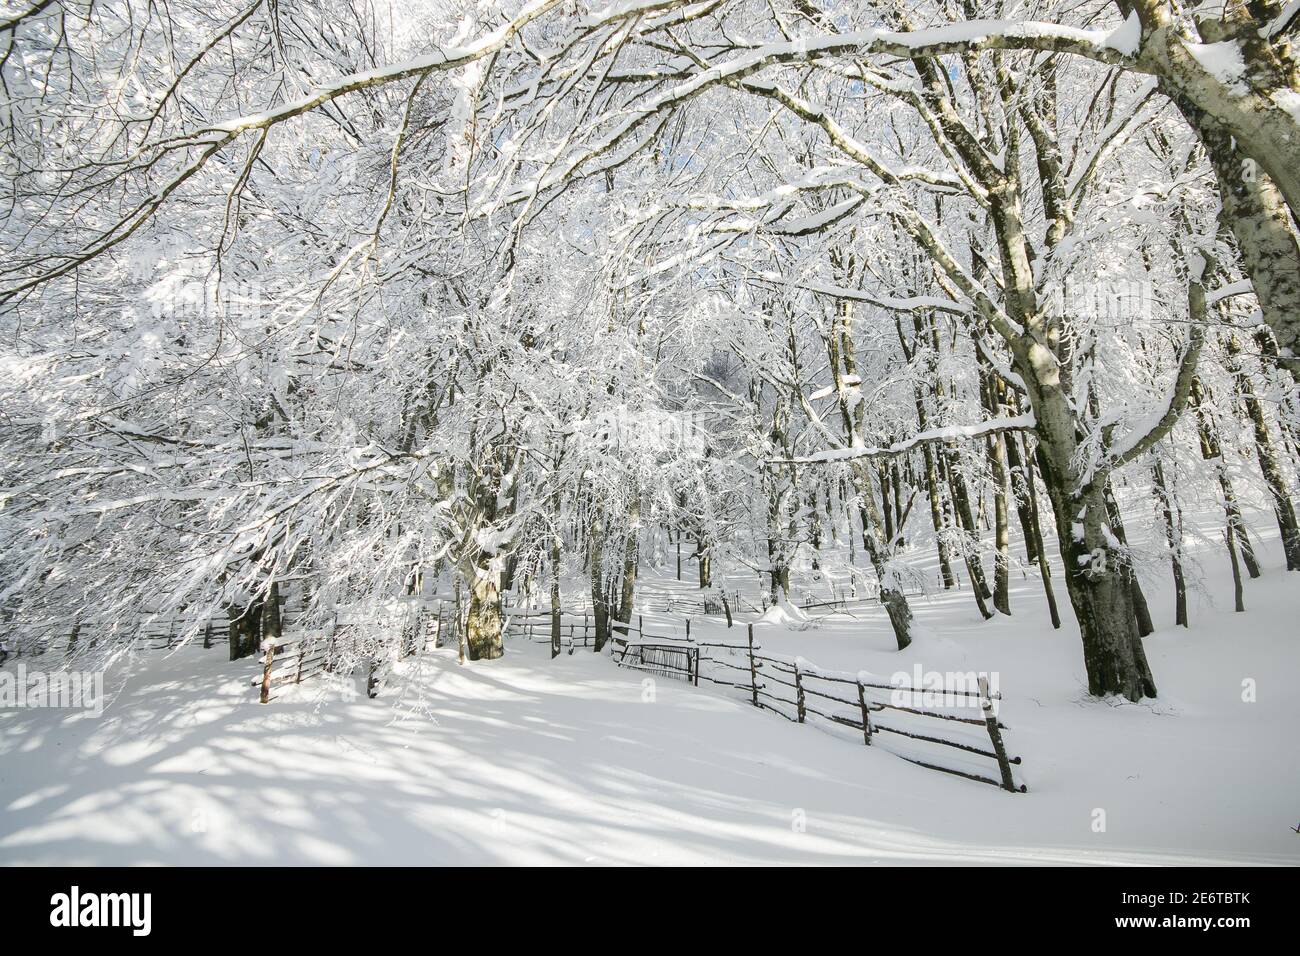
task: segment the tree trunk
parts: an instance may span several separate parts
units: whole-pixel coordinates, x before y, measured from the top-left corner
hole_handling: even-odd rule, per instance
[[[551,619],[550,623],[551,651],[552,659],[560,655],[561,647],[561,580],[562,538],[559,529],[559,516],[557,510],[556,519],[556,530],[552,533],[550,552],[552,574],[550,586]]]
[[[994,574],[994,606],[1002,614],[1010,616],[1009,591],[1010,561],[1009,554],[1009,520],[1008,499],[1011,493],[1006,436],[1000,433],[985,439],[986,452],[994,489],[994,538],[996,552]],[[1010,408],[1000,379],[983,357],[983,353],[977,350],[980,361],[981,393],[985,411],[991,418],[1007,414]]]
[[[995,567],[994,606],[1001,613],[1009,616],[1011,612],[1009,601],[1009,537],[1007,500],[1010,492],[1010,487],[1005,458],[1005,435],[999,434],[989,440],[989,454],[995,488],[994,499],[996,560]]]
[[[634,498],[629,511],[627,534],[625,542],[620,597],[617,615],[617,620],[625,625],[631,622],[639,560],[638,542],[639,528],[639,502]],[[622,627],[618,630],[626,636],[627,627]]]
[[[1128,582],[1131,594],[1131,602],[1135,615],[1139,636],[1144,637],[1154,632],[1154,625],[1151,617],[1148,603],[1141,588],[1136,572],[1130,560],[1123,558],[1121,571]],[[1108,481],[1104,485],[1104,494],[1107,512],[1111,528],[1120,545],[1128,545],[1120,511]]]
[[[493,562],[489,561],[486,567],[477,568],[471,582],[466,624],[466,652],[471,661],[499,659],[504,654],[499,573],[493,566]]]
[[[1123,563],[1113,552],[1106,532],[1114,533],[1109,525],[1103,484],[1092,483],[1077,495],[1069,494],[1065,483],[1040,445],[1039,463],[1053,507],[1065,570],[1067,589],[1081,632],[1089,691],[1094,697],[1118,694],[1134,702],[1157,694],[1138,630],[1130,583]]]
[[[889,618],[898,649],[902,650],[909,646],[912,640],[911,631],[912,614],[906,596],[898,586],[888,566],[888,551],[881,532],[882,522],[872,485],[869,467],[854,467],[853,472],[859,483],[859,493],[863,502],[861,509],[861,518],[863,526],[863,544],[879,583],[881,601]]]
[[[1233,535],[1230,528],[1225,531],[1225,539],[1228,551],[1234,586],[1234,604],[1236,612],[1244,612],[1244,605],[1243,584],[1236,550],[1234,546]]]
[[[954,448],[947,448],[945,470],[948,481],[950,495],[959,524],[970,539],[977,539],[973,516],[971,512],[964,482],[954,461],[957,454]],[[974,599],[981,616],[987,620],[994,615],[988,608],[986,602],[991,595],[984,574],[983,567],[978,555],[971,553],[969,539],[963,548],[964,559],[968,572]]]
[[[242,657],[243,629],[243,621],[244,609],[230,605],[227,609],[228,625],[228,657],[230,661],[234,661]]]
[[[948,482],[957,517],[960,525],[973,543],[979,541],[979,531],[964,476],[961,469],[960,452],[955,446],[949,444],[946,448]],[[983,599],[987,600],[993,596],[989,588],[981,559],[978,554],[969,554],[969,546],[965,549],[968,553],[967,562],[973,585]]]
[[[1052,582],[1051,571],[1041,531],[1041,519],[1032,457],[1028,449],[1028,436],[1022,436],[1024,447],[1025,478],[1031,517],[1031,526],[1035,551],[1053,628],[1058,630],[1061,626],[1061,620]]]
[[[1033,493],[1029,480],[1026,462],[1022,459],[1018,441],[1008,437],[1005,443],[1005,449],[1015,503],[1025,545],[1027,562],[1036,563],[1038,559],[1039,536],[1034,527],[1033,508],[1030,500]]]
[[[1188,627],[1186,588],[1181,556],[1182,552],[1182,523],[1181,512],[1175,504],[1166,480],[1162,463],[1157,460],[1152,467],[1153,490],[1163,517],[1172,570],[1175,592],[1175,626]]]
[[[927,493],[932,523],[936,537],[938,556],[942,583],[945,590],[955,587],[956,581],[953,573],[947,535],[948,523],[945,519],[946,512],[941,499],[940,485],[935,449],[928,443],[921,445]],[[925,431],[927,426],[927,417],[923,396],[919,388],[915,388],[914,393],[919,431]]]
[[[876,481],[880,489],[884,539],[888,546],[893,546],[896,537],[894,514],[891,503],[891,475],[888,463],[883,461],[877,465]],[[892,444],[892,439],[886,438],[886,444]]]
[[[705,541],[700,541],[697,559],[699,588],[704,589],[712,587],[712,574],[710,549]]]
[[[1228,473],[1217,431],[1207,412],[1203,387],[1198,378],[1192,385],[1191,402],[1196,415],[1202,460],[1212,463],[1222,495],[1227,523],[1228,547],[1232,549],[1234,539],[1241,552],[1242,560],[1251,579],[1259,578],[1261,572]]]
[[[278,582],[273,581],[269,589],[268,597],[262,608],[261,623],[261,630],[263,638],[280,639],[282,632],[282,619],[280,593]]]
[[[604,522],[599,509],[593,506],[588,535],[588,548],[595,631],[593,645],[596,652],[602,651],[608,638],[609,630],[609,611],[603,577]]]
[[[851,474],[858,497],[864,547],[879,583],[881,602],[888,614],[899,651],[910,645],[912,613],[906,596],[899,586],[889,565],[892,543],[882,535],[884,521],[873,485],[871,463],[864,458],[853,462]],[[863,445],[863,421],[865,410],[861,402],[849,402],[850,390],[858,386],[845,384],[856,377],[856,361],[852,331],[853,312],[850,300],[838,300],[835,322],[826,341],[828,360],[838,398],[839,411],[847,443],[851,446]],[[842,265],[841,256],[833,251],[832,262]]]
[[[1252,383],[1240,362],[1240,349],[1233,336],[1229,336],[1225,344],[1238,390],[1252,423],[1259,465],[1274,504],[1288,571],[1300,570],[1300,527],[1287,485],[1287,481],[1278,459],[1265,415]]]
[[[904,525],[907,515],[907,510],[902,501],[902,484],[896,458],[891,463],[891,487],[893,498],[893,506],[895,517],[895,535],[891,547],[896,551],[905,548]]]
[[[1281,363],[1300,380],[1300,250],[1286,201],[1275,184],[1240,153],[1230,133],[1188,104],[1181,104],[1185,116],[1197,127],[1217,177],[1222,204],[1220,217],[1234,237],[1245,269],[1251,280],[1264,320],[1282,347]]]

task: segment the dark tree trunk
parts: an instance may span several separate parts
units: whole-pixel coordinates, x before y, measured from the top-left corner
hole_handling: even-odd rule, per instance
[[[972,542],[978,541],[979,535],[966,484],[961,470],[959,453],[955,447],[949,446],[946,451],[947,457],[947,473],[950,493],[960,525]],[[981,612],[986,618],[992,616],[983,603],[992,596],[979,554],[971,554],[968,546],[965,550],[968,570]]]
[[[1127,581],[1131,592],[1131,601],[1138,629],[1139,636],[1144,637],[1154,632],[1154,626],[1150,611],[1135,570],[1130,560],[1123,558],[1121,570]],[[1112,531],[1121,545],[1128,545],[1119,508],[1108,481],[1104,489],[1106,508]]]
[[[1234,537],[1230,526],[1225,532],[1225,539],[1229,555],[1234,587],[1234,604],[1236,612],[1245,612],[1244,601],[1243,584],[1236,549],[1234,545]]]
[[[1217,431],[1206,410],[1204,390],[1199,379],[1193,382],[1191,393],[1191,403],[1195,411],[1202,459],[1212,464],[1221,491],[1227,523],[1228,546],[1231,551],[1234,538],[1241,551],[1242,560],[1251,579],[1259,578],[1261,572],[1228,473]]]
[[[1163,517],[1172,570],[1175,592],[1175,626],[1188,627],[1186,588],[1181,556],[1182,543],[1181,512],[1173,501],[1169,487],[1165,479],[1163,465],[1158,460],[1152,467],[1153,489]]]
[[[1061,628],[1061,620],[1052,582],[1051,570],[1043,540],[1041,526],[1041,515],[1038,502],[1033,457],[1029,451],[1027,436],[1022,436],[1024,447],[1025,478],[1030,510],[1032,536],[1034,541],[1034,548],[1052,624],[1054,629]]]
[[[1006,455],[1018,517],[1026,549],[1026,560],[1030,563],[1036,563],[1038,559],[1039,535],[1034,527],[1033,508],[1031,504],[1032,489],[1029,482],[1027,466],[1020,453],[1019,443],[1011,436],[1006,441]]]
[[[1278,459],[1266,417],[1251,380],[1241,365],[1239,347],[1231,335],[1225,344],[1238,390],[1252,424],[1259,465],[1271,496],[1279,527],[1287,569],[1293,571],[1300,570],[1300,527],[1283,470]]]
[[[1117,694],[1133,701],[1158,695],[1138,630],[1130,583],[1124,565],[1110,547],[1105,531],[1109,529],[1104,486],[1088,485],[1079,495],[1071,495],[1040,447],[1039,463],[1054,510],[1068,593],[1081,631],[1089,691],[1094,696]]]
[[[629,624],[632,616],[639,561],[638,542],[639,503],[634,502],[629,514],[629,525],[625,542],[620,595],[617,614],[617,620],[624,625]],[[625,636],[629,629],[625,626],[618,629]]]
[[[603,570],[604,527],[603,520],[598,510],[593,508],[588,538],[589,558],[595,634],[593,644],[594,650],[598,653],[603,650],[609,635],[609,614]]]

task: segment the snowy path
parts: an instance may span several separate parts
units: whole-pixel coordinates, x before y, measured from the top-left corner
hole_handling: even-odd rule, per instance
[[[1029,614],[900,655],[883,652],[877,622],[828,622],[815,631],[765,636],[770,649],[785,643],[819,663],[887,669],[954,666],[1000,668],[1012,749],[1024,755],[1029,795],[1016,796],[925,770],[811,728],[792,725],[711,691],[658,681],[655,702],[642,702],[642,676],[584,654],[548,661],[543,650],[514,643],[504,661],[463,667],[436,651],[405,688],[406,715],[380,702],[339,697],[258,705],[246,683],[251,668],[197,648],[148,658],[99,720],[49,711],[0,712],[0,863],[21,863],[657,863],[1300,862],[1300,769],[1292,739],[1300,709],[1292,685],[1300,664],[1288,577],[1274,570],[1252,588],[1252,614],[1201,611],[1191,632],[1162,631],[1148,640],[1163,696],[1151,706],[1112,706],[1082,699],[1076,635],[1041,630]],[[1259,703],[1240,703],[1242,677],[1258,679]],[[1091,832],[1096,807],[1107,813],[1107,833]]]

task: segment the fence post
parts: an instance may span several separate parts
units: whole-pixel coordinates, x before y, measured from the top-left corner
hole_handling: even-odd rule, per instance
[[[797,718],[799,723],[804,723],[806,715],[805,698],[801,675],[797,661],[795,662],[794,669],[796,696]]]
[[[698,687],[700,674],[700,648],[694,648],[694,686]]]
[[[204,633],[204,643],[203,645],[204,649],[211,649],[212,625],[210,620],[205,624]]]
[[[267,642],[264,658],[264,667],[261,686],[259,702],[265,704],[269,702],[269,693],[275,649],[275,643],[274,640]]]
[[[987,677],[979,676],[978,681],[981,707],[983,711],[985,722],[998,762],[1001,775],[1003,788],[1011,792],[1017,792],[1003,741],[998,728],[998,723],[989,694]]]
[[[299,649],[298,658],[295,676],[295,684],[300,684],[302,679],[303,662],[306,651],[304,643],[301,638],[298,645]]]
[[[858,699],[861,713],[864,737],[864,742],[866,746],[871,746],[871,737],[872,733],[870,724],[869,711],[865,697],[865,690],[862,682],[859,680],[857,684]]]
[[[753,638],[753,622],[747,624],[748,646],[748,652],[751,678],[752,698],[752,702],[754,706],[758,706],[758,690]]]
[[[334,660],[334,652],[337,645],[338,627],[339,629],[337,609],[334,615],[333,627],[331,631],[326,651],[326,659],[324,663],[324,668],[326,672],[333,673],[335,669]]]
[[[689,642],[691,639],[690,633],[691,629],[691,624],[690,619],[688,616],[685,621],[686,639]]]

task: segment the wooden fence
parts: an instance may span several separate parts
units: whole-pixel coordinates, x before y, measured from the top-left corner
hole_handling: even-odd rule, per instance
[[[771,606],[768,593],[764,591],[751,598],[739,590],[724,590],[710,589],[694,593],[661,592],[644,594],[639,604],[643,609],[700,616],[712,616],[750,614],[761,614]],[[830,583],[823,592],[805,589],[790,595],[792,603],[804,610],[824,609],[850,611],[861,608],[880,606],[879,584],[870,581],[858,583],[854,588]],[[927,592],[921,585],[912,584],[902,587],[903,592],[910,596],[920,596]]]
[[[457,614],[447,601],[413,603],[401,613],[387,618],[352,618],[336,613],[329,629],[286,635],[273,643],[264,642],[262,656],[257,660],[261,670],[251,683],[260,687],[259,699],[261,703],[270,703],[275,688],[291,683],[300,684],[332,669],[340,651],[346,652],[345,642],[354,639],[354,632],[376,628],[400,631],[396,657],[410,657],[432,646],[446,646],[448,635],[457,644],[460,628]],[[378,656],[373,648],[363,655],[368,697],[377,698],[393,658]]]
[[[521,638],[531,642],[552,644],[553,656],[567,648],[570,652],[579,647],[593,647],[595,643],[594,615],[588,612],[562,611],[559,616],[559,642],[557,647],[553,639],[553,619],[551,610],[511,608],[503,610],[503,629],[507,635]]]
[[[102,641],[112,640],[117,645],[129,644],[134,648],[145,650],[169,650],[181,646],[181,637],[194,623],[193,618],[149,619],[133,628],[129,635],[92,623],[76,626],[68,631],[52,631],[35,638],[15,638],[11,640],[10,656],[15,659],[26,657],[39,657],[51,652],[61,650],[69,655],[80,647],[93,649]],[[229,620],[214,617],[204,621],[198,637],[193,640],[206,649],[225,644],[229,633]]]
[[[1003,734],[1007,727],[997,717],[994,701],[1001,697],[990,691],[986,677],[978,676],[975,686],[914,687],[909,684],[887,683],[864,674],[850,675],[822,671],[801,658],[789,660],[759,653],[749,624],[747,644],[735,644],[633,639],[613,654],[616,664],[698,684],[701,680],[744,693],[754,705],[796,723],[807,723],[811,716],[860,733],[865,746],[878,746],[894,737],[922,752],[902,752],[893,742],[882,744],[890,753],[922,767],[997,786],[1011,792],[1026,792],[1026,786],[1016,783],[1012,768],[1022,760],[1008,755]],[[972,758],[993,762],[993,769],[983,770],[988,764],[969,764]],[[969,762],[965,767],[945,755],[955,754]],[[937,748],[935,757],[923,748]]]
[[[865,746],[878,746],[916,765],[1022,793],[1027,787],[1016,782],[1012,767],[1021,764],[1021,757],[1009,755],[994,702],[1000,698],[980,675],[975,686],[914,687],[870,677],[823,671],[802,658],[787,659],[763,653],[754,642],[753,623],[748,624],[746,644],[692,641],[690,618],[684,621],[685,636],[648,632],[640,615],[634,623],[614,622],[611,640],[613,660],[621,666],[698,685],[703,681],[743,694],[752,705],[797,723],[822,722],[857,732]],[[263,704],[273,699],[276,687],[304,682],[328,670],[335,643],[351,629],[376,622],[343,621],[336,615],[333,631],[305,632],[264,644],[260,675],[255,680]],[[549,610],[510,608],[503,610],[505,632],[519,639],[551,644],[553,653],[595,645],[594,615],[589,612],[560,612],[558,648],[555,642],[555,623]],[[440,601],[414,605],[397,624],[402,628],[399,656],[408,656],[432,646],[461,645],[462,631],[459,609]],[[367,662],[367,692],[376,697],[386,670],[386,662],[372,655]],[[971,760],[992,761],[996,771],[984,764],[961,766],[943,756],[901,751],[895,741]]]
[[[261,703],[270,703],[274,689],[289,683],[299,684],[324,672],[328,667],[329,637],[323,632],[313,632],[263,643],[263,653],[258,662],[261,666],[260,676],[254,678],[252,683],[260,688],[259,699]]]
[[[559,645],[554,644],[552,611],[532,609],[509,609],[504,612],[504,630],[507,635],[537,643],[552,643],[553,656],[567,649],[571,653],[578,648],[592,648],[595,643],[595,616],[585,611],[561,611],[559,618]],[[672,635],[656,635],[645,631],[642,616],[638,615],[634,622],[610,621],[610,642],[621,651],[630,640],[647,641],[659,640],[670,642],[678,639]],[[690,641],[691,622],[688,617],[685,621],[685,638]]]

